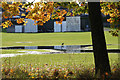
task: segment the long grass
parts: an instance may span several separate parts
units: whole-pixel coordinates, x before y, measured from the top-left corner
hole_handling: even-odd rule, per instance
[[[2,62],[3,60],[4,64],[2,64],[2,70],[3,78],[26,78],[24,79],[21,80],[25,80],[27,77],[28,79],[33,78],[37,78],[44,79],[42,78],[49,79],[62,79],[73,78],[71,79],[80,78],[85,78],[87,79],[92,78],[90,79],[95,78],[94,73],[95,71],[94,62],[93,58],[94,60],[93,54],[91,53],[78,54],[74,53],[75,54],[53,54],[35,55],[28,55],[18,56],[14,57],[2,58]],[[110,52],[109,57],[112,73],[112,77],[109,78],[120,78],[119,76],[120,74],[120,65],[116,63],[120,63],[118,61],[118,54],[112,53],[111,54]],[[104,75],[107,77],[109,77],[109,75]]]
[[[9,62],[9,60],[11,64],[18,64],[16,65],[21,64],[29,64],[36,65],[34,64],[38,65],[38,64],[42,65],[46,64],[53,65],[61,65],[70,64],[68,65],[77,64],[77,65],[81,64],[85,66],[95,65],[94,64],[94,58],[93,53],[75,53],[71,54],[65,53],[67,54],[41,54],[43,55],[36,54],[22,55],[14,57],[12,57],[2,58],[3,63],[5,61]],[[115,53],[109,53],[109,58],[111,66],[112,65],[114,65],[114,63],[118,63],[119,54]]]

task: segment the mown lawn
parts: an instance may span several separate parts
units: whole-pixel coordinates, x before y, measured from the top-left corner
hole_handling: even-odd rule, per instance
[[[61,45],[63,42],[64,44],[65,45],[79,45],[92,44],[91,35],[91,33],[89,32],[66,32],[64,33],[2,33],[2,45],[3,47],[12,46],[46,46]],[[107,44],[118,44],[118,38],[116,37],[111,36],[108,31],[105,31],[106,41]],[[112,45],[114,46],[110,46],[107,48],[118,48],[118,45]],[[33,42],[31,43],[15,43],[17,42]]]

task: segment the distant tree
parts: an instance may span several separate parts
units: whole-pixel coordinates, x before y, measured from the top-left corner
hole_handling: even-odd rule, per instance
[[[102,7],[101,12],[105,15],[109,15],[110,17],[111,18],[106,20],[109,22],[110,22],[111,28],[117,28],[114,30],[108,31],[114,36],[118,36],[118,30],[120,30],[120,26],[119,28],[120,24],[120,1],[118,2],[102,2],[101,5],[101,9]]]

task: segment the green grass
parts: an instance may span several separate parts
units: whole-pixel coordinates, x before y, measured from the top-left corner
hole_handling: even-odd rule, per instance
[[[79,45],[92,44],[91,35],[90,37],[91,33],[89,32],[67,32],[63,33],[2,33],[2,45],[3,47],[8,46],[43,46],[60,45],[64,42],[66,46],[67,45]],[[94,63],[93,58],[93,54],[89,54],[88,53],[84,54],[56,54],[34,55],[25,55],[13,57],[11,59],[13,64],[19,62],[23,64],[26,63],[32,63],[39,64],[37,63],[44,64],[46,63],[51,64],[57,64],[57,63],[61,64],[65,64],[69,62],[70,63],[83,64],[87,65],[92,64]],[[113,37],[108,31],[105,31],[106,43],[109,44],[118,44],[118,39],[117,37]],[[2,53],[4,54],[19,53],[16,51],[27,51],[25,50],[3,50]],[[109,54],[112,55],[110,59],[111,59],[112,63],[117,59],[116,56],[118,55],[114,54]],[[106,46],[109,48],[118,48],[118,45],[113,45],[111,46]],[[31,43],[15,43],[17,42],[33,42]],[[41,50],[39,51],[42,52],[47,52],[43,50]],[[35,51],[37,50],[33,50],[31,51]],[[29,51],[31,50],[26,50]],[[3,59],[5,59],[4,57]]]
[[[85,66],[89,66],[94,65],[94,58],[92,53],[81,53],[79,54],[76,53],[72,54],[48,54],[36,55],[32,54],[19,56],[8,58],[2,58],[2,60],[5,64],[6,63],[5,60],[9,63],[10,61],[10,63],[15,65],[22,64],[31,64],[35,66],[35,64],[38,65],[42,65],[46,64],[51,65],[65,65],[67,64],[72,65],[74,64],[79,65],[81,64]],[[118,62],[118,54],[112,53],[110,53],[109,56],[110,64],[113,65]]]
[[[107,45],[107,49],[118,49],[118,44],[114,45]],[[91,47],[86,47],[89,49],[93,49],[93,46],[89,46]]]
[[[38,50],[34,49],[36,50],[26,49],[19,49],[21,50],[17,49],[13,49],[9,50],[5,49],[7,50],[3,49],[2,52],[2,54],[13,54],[22,53],[26,53],[24,52],[18,52],[21,51],[32,51],[45,52],[51,52],[49,50],[45,50],[37,49]]]
[[[87,44],[91,44],[91,39],[90,41],[91,37],[90,39],[90,33],[88,32],[83,32],[85,33],[81,32],[71,33],[73,32],[69,33],[3,33],[2,36],[2,46],[44,46],[57,45],[61,45],[64,41],[65,45],[72,45]],[[33,42],[31,43],[15,43],[17,42]]]
[[[12,46],[46,46],[61,45],[63,43],[65,43],[65,45],[79,45],[92,44],[91,35],[91,33],[89,32],[66,32],[64,33],[2,33],[2,45],[3,47]],[[111,36],[108,31],[105,31],[106,43],[109,44],[118,44],[118,38],[116,37]],[[31,43],[15,43],[17,42],[33,42]],[[114,48],[118,48],[118,46],[113,46]]]
[[[63,43],[64,41],[65,45],[79,45],[92,44],[91,38],[90,35],[91,35],[90,32],[68,32],[64,33],[2,33],[2,45],[3,47],[8,46],[42,46],[57,45],[61,45],[62,41]],[[54,63],[65,64],[69,62],[71,63],[82,64],[87,64],[85,65],[93,64],[93,54],[89,54],[85,53],[87,54],[57,54],[34,55],[26,55],[18,56],[11,58],[13,62],[11,63],[16,63],[18,62],[23,63],[27,63],[25,62],[32,63],[38,63],[42,64],[49,63],[47,64]],[[118,44],[118,38],[116,37],[110,36],[112,35],[108,33],[110,32],[105,31],[106,41],[107,44]],[[22,53],[16,51],[27,51],[25,50],[3,50],[2,53],[5,54],[18,53]],[[109,45],[108,48],[118,48],[118,45]],[[43,52],[47,52],[49,51],[41,50],[26,50],[29,51],[36,51]],[[117,58],[112,56],[111,61],[115,61]],[[33,42],[31,43],[14,43],[16,42]],[[109,54],[115,56],[117,55],[115,54]],[[3,59],[5,59],[4,57]],[[14,61],[18,61],[16,62]]]
[[[91,35],[91,33],[89,32],[67,32],[63,33],[2,33],[2,47],[13,46],[48,46],[61,45],[64,41],[65,45],[79,45],[92,44]],[[57,65],[62,65],[60,66],[64,67],[64,65],[73,66],[74,68],[74,64],[77,65],[82,65],[88,68],[86,69],[89,69],[91,65],[92,66],[94,67],[94,58],[93,53],[76,53],[72,54],[44,54],[40,55],[36,54],[22,55],[14,57],[10,57],[2,58],[2,62],[3,67],[10,67],[8,68],[15,67],[19,67],[21,65],[31,67],[31,66],[35,68],[41,66],[44,68],[43,66],[44,64],[53,65],[57,67]],[[11,54],[24,53],[22,52],[17,52],[20,51],[33,51],[46,52],[50,52],[47,50],[20,50],[14,49],[16,50],[2,50],[2,54]],[[105,31],[106,43],[109,44],[118,44],[118,38],[116,37],[110,36],[112,35]],[[112,66],[117,63],[118,63],[118,58],[119,58],[118,54],[112,53],[109,54],[110,65]],[[109,48],[116,48],[114,49],[118,48],[118,45],[110,45],[106,47]],[[31,43],[15,43],[17,42],[33,42]],[[91,48],[90,46],[89,48]]]

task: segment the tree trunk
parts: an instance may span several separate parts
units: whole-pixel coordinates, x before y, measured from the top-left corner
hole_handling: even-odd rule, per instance
[[[103,25],[101,13],[100,8],[101,10],[100,3],[101,2],[90,2],[88,3],[89,13],[89,17],[91,28],[92,41],[93,45],[94,58],[95,64],[95,73],[97,78],[101,78],[106,72],[106,77],[107,75],[107,74],[111,74],[110,66],[109,62],[108,53],[106,47],[106,43],[104,34]]]

